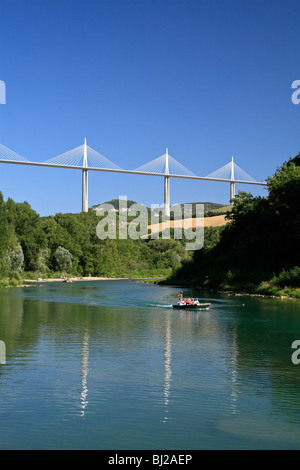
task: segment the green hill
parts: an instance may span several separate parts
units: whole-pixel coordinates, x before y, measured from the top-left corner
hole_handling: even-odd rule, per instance
[[[229,206],[217,203],[207,202],[192,202],[188,203],[183,203],[179,205],[183,208],[184,204],[192,204],[193,208],[192,217],[195,217],[196,213],[195,209],[197,204],[204,204],[204,217],[224,214],[228,211],[231,211],[232,207],[233,206]],[[94,205],[89,209],[95,210],[102,204],[111,204],[117,212],[119,209],[119,199],[114,199],[98,204]],[[127,208],[134,204],[139,204],[135,201],[131,200],[127,200]],[[149,207],[145,206],[150,214],[151,209]]]
[[[109,201],[107,201],[91,206],[91,208],[89,209],[95,210],[102,204],[109,204],[113,206],[118,212],[119,208],[119,199],[113,199]],[[132,200],[127,200],[127,208],[134,204],[137,204],[137,202]]]

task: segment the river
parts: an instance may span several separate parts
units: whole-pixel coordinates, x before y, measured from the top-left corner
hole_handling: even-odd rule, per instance
[[[184,295],[211,302],[211,309],[190,312],[172,309],[172,304],[176,301],[178,288],[152,285],[134,281],[85,281],[71,283],[38,283],[30,287],[2,289],[0,293],[0,339],[6,346],[6,363],[0,366],[0,449],[140,449],[191,449],[300,449],[300,366],[292,362],[292,343],[300,338],[300,303],[292,300],[229,296],[185,289]]]

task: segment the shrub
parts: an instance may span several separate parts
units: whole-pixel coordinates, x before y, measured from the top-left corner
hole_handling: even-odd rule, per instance
[[[296,266],[291,269],[287,271],[283,270],[279,275],[273,277],[270,282],[274,285],[280,287],[290,286],[291,287],[300,287],[300,267]]]

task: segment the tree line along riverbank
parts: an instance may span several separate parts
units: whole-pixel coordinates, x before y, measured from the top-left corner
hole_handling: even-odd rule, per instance
[[[0,287],[19,285],[31,279],[60,279],[64,277],[89,278],[93,277],[108,278],[160,278],[169,276],[186,261],[192,260],[192,253],[185,249],[186,240],[183,233],[183,240],[175,240],[171,228],[171,239],[163,239],[160,234],[159,239],[106,239],[102,240],[98,238],[96,228],[101,219],[94,210],[90,210],[86,213],[58,213],[52,216],[42,217],[26,202],[18,203],[9,198],[5,201],[0,192]],[[205,244],[211,244],[216,242],[223,227],[205,227]],[[117,228],[119,220],[117,215],[116,220]],[[129,222],[135,218],[129,217]]]

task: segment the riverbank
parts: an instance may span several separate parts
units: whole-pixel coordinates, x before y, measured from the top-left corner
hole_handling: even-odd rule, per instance
[[[253,285],[248,285],[243,288],[242,286],[236,287],[232,286],[227,288],[195,285],[189,283],[179,282],[174,281],[170,279],[165,279],[157,282],[158,285],[171,286],[182,288],[196,289],[216,293],[232,296],[245,296],[267,298],[287,299],[292,300],[300,300],[300,288],[289,287],[281,288],[277,288],[266,283],[263,283],[257,286]]]
[[[108,277],[71,277],[65,278],[58,277],[60,278],[48,278],[26,279],[17,280],[15,279],[4,279],[0,280],[0,288],[15,287],[29,287],[34,284],[39,283],[45,283],[62,282],[71,283],[81,281],[97,281],[126,280],[130,278],[122,277],[114,277],[116,278]]]
[[[28,283],[36,283],[61,282],[68,282],[89,281],[98,281],[119,280],[123,280],[128,279],[130,278],[116,277],[70,277],[66,278],[49,278],[29,279],[25,279],[21,282]]]
[[[17,287],[29,287],[36,284],[51,283],[63,282],[68,283],[79,282],[86,281],[84,282],[99,281],[121,281],[128,280],[145,282],[150,283],[157,283],[157,281],[162,280],[162,277],[105,277],[95,276],[93,277],[79,277],[57,278],[49,278],[27,279],[20,280],[12,279],[8,279],[0,280],[0,288]]]
[[[44,277],[34,276],[34,273],[31,273],[31,276],[26,277],[26,272],[20,279],[12,278],[6,278],[0,279],[0,288],[17,287],[29,287],[36,284],[51,283],[63,282],[68,283],[78,282],[105,281],[117,281],[128,280],[144,282],[151,283],[156,283],[160,280],[166,279],[167,278],[166,274],[160,275],[153,273],[131,273],[131,275],[126,274],[117,276],[85,276],[59,275],[59,274],[53,277]]]

